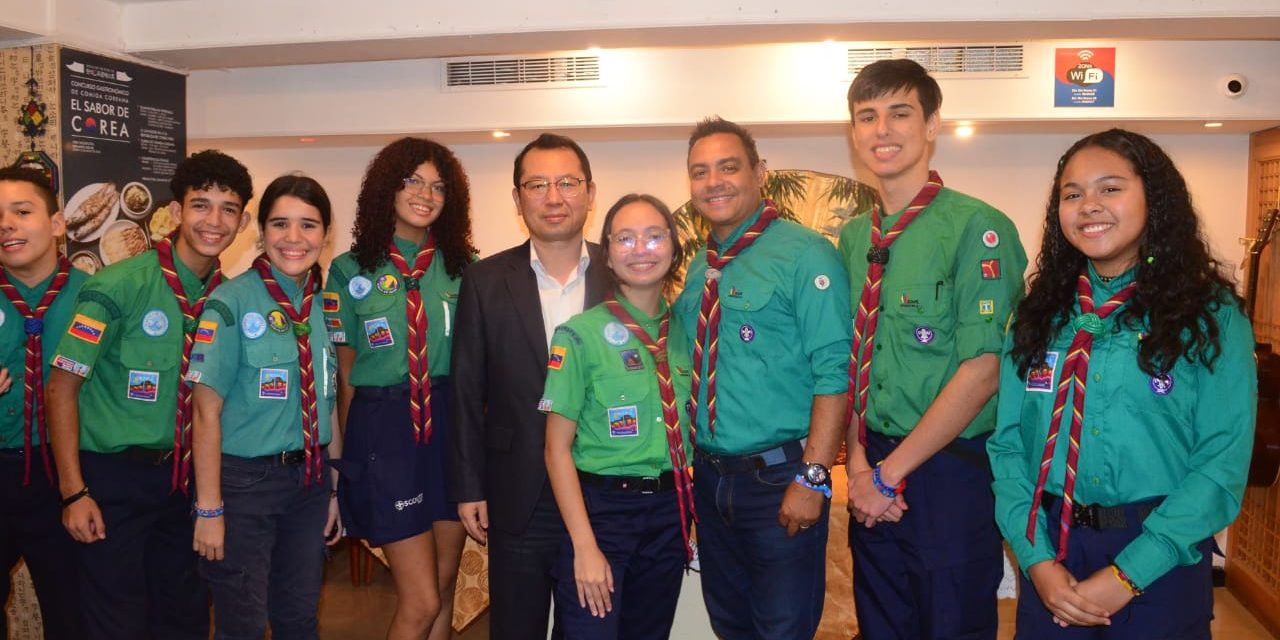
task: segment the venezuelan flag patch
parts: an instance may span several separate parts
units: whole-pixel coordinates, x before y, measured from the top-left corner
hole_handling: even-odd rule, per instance
[[[322,292],[322,311],[326,313],[337,313],[340,309],[340,299],[338,294],[334,292]]]
[[[95,345],[99,344],[106,327],[105,323],[96,320],[82,314],[76,314],[73,319],[68,329],[68,333],[77,338]]]
[[[548,368],[552,370],[560,370],[567,355],[567,348],[562,346],[554,346],[551,350],[548,364]]]
[[[215,341],[217,328],[217,323],[209,320],[203,320],[199,322],[193,341],[200,343],[211,344]]]

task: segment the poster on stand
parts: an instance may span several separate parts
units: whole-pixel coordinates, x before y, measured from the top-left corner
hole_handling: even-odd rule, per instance
[[[171,199],[169,181],[186,151],[185,77],[180,74],[63,47],[59,59],[64,214],[67,222],[67,253],[74,265],[90,273],[141,253],[177,227],[166,206]]]
[[[1057,48],[1055,63],[1055,107],[1114,107],[1115,93],[1115,70],[1116,48],[1097,47],[1093,48]]]

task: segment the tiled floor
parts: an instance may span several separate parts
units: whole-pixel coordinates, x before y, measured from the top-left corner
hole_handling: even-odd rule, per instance
[[[349,562],[345,545],[341,545],[328,567],[320,610],[321,637],[325,640],[372,640],[384,637],[393,610],[395,597],[390,577],[384,566],[374,565],[372,584],[356,587],[350,583]],[[1224,589],[1217,589],[1216,618],[1213,624],[1213,638],[1224,640],[1274,640],[1273,636]],[[1014,601],[1004,600],[1000,604],[1001,625],[999,640],[1010,640],[1013,635]],[[463,640],[482,640],[488,637],[488,617],[483,616],[461,634],[455,634],[455,638]],[[682,638],[678,640],[701,640]]]

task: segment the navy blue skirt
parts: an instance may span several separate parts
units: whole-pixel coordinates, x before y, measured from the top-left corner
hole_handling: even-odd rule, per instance
[[[458,521],[457,505],[445,500],[445,468],[448,456],[447,439],[451,421],[447,376],[431,380],[432,435],[427,445],[414,444],[409,405],[409,383],[386,387],[357,387],[347,415],[342,458],[331,463],[339,470],[339,503],[343,522],[349,536],[366,539],[371,546],[378,546],[408,538],[430,530],[435,521]]]

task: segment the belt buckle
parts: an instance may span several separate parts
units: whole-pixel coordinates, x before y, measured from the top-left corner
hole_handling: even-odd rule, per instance
[[[1097,503],[1088,505],[1073,505],[1072,518],[1072,526],[1077,528],[1082,527],[1086,527],[1096,530],[1100,529],[1099,510],[1099,506]]]
[[[637,481],[638,492],[643,495],[651,495],[660,491],[661,487],[661,481],[660,477],[639,477]]]

